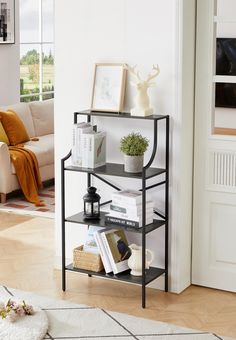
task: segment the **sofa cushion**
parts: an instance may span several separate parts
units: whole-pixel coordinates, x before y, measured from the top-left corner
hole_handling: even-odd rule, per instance
[[[54,163],[54,134],[44,136],[40,136],[38,141],[30,141],[26,143],[25,144],[25,148],[29,149],[34,152],[36,156],[38,161],[39,167],[50,165]],[[16,173],[13,164],[12,166],[12,174]]]
[[[0,142],[2,142],[8,145],[10,144],[9,141],[9,140],[5,131],[1,122],[1,119],[0,121]]]
[[[28,103],[20,103],[12,105],[11,105],[0,108],[0,110],[4,111],[11,110],[17,113],[17,114],[22,121],[24,125],[29,136],[30,137],[34,137],[36,136],[34,126],[32,117],[29,105]]]
[[[10,144],[14,146],[15,145],[29,141],[29,136],[22,121],[16,113],[17,112],[11,111],[10,110],[6,112],[0,112],[0,118],[5,131],[9,140]]]
[[[50,100],[46,100],[42,102],[33,102],[29,103],[35,130],[36,136],[42,136],[55,133],[54,132],[54,101],[55,100],[51,99]]]

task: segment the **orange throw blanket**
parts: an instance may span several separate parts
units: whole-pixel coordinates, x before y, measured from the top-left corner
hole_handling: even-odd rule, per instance
[[[44,206],[44,204],[39,198],[38,193],[38,189],[42,187],[42,183],[37,159],[34,153],[28,149],[25,149],[22,144],[17,146],[9,146],[9,149],[11,160],[15,168],[17,177],[22,190],[26,198],[29,202],[33,203],[37,206]]]

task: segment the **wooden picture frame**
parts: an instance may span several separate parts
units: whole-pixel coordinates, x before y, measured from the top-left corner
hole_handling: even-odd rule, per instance
[[[15,0],[0,0],[0,45],[11,44],[15,44]]]
[[[122,112],[123,108],[125,91],[126,77],[127,72],[125,68],[125,64],[113,63],[96,63],[95,66],[93,86],[91,108],[92,111],[109,112]]]

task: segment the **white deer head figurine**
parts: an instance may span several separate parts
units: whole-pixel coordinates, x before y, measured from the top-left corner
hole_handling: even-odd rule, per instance
[[[160,71],[159,66],[157,65],[153,65],[152,71],[154,72],[148,74],[148,75],[145,81],[140,78],[139,71],[136,70],[136,66],[131,67],[127,65],[126,68],[134,77],[134,82],[130,83],[135,86],[137,90],[137,95],[135,99],[135,106],[131,111],[131,115],[140,116],[148,116],[153,114],[153,110],[150,106],[149,97],[147,92],[148,88],[154,85],[155,85],[155,83],[150,81],[152,80],[159,75]]]

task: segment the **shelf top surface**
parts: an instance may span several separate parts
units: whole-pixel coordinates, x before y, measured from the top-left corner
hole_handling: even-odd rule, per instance
[[[121,226],[114,224],[105,222],[105,218],[106,212],[100,212],[100,219],[98,220],[88,220],[84,219],[84,215],[82,211],[79,213],[74,215],[66,218],[67,223],[68,222],[86,225],[100,226],[100,227],[112,229],[124,229],[131,232],[142,233],[143,229],[144,229],[146,234],[159,228],[165,224],[165,220],[158,220],[154,219],[152,223],[143,227],[138,228],[132,227]]]
[[[125,172],[124,169],[124,164],[112,163],[106,163],[106,165],[93,169],[89,168],[84,168],[72,165],[65,166],[65,170],[72,171],[82,172],[107,175],[113,176],[124,177],[141,179],[142,177],[142,173],[133,173]],[[147,179],[161,174],[166,172],[166,170],[161,168],[148,168],[146,171],[146,177]]]
[[[89,110],[85,110],[76,112],[74,113],[79,115],[96,116],[102,116],[106,117],[123,118],[138,119],[151,120],[158,120],[165,119],[170,116],[166,115],[152,115],[144,117],[142,116],[132,116],[130,113],[126,112],[108,112],[98,111],[94,111],[87,109]]]

